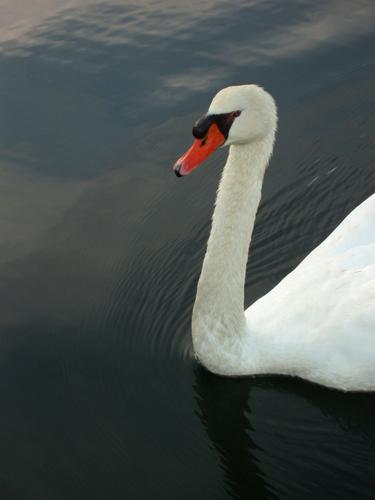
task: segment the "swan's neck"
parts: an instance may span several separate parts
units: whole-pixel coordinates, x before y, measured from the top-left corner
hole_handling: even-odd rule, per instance
[[[244,286],[249,247],[258,207],[261,197],[261,191],[265,170],[272,151],[274,135],[259,141],[244,145],[231,146],[218,191],[209,240],[197,291],[193,314],[192,327],[194,350],[201,360],[211,371],[217,371],[208,358],[218,357],[214,347],[220,344],[224,352],[230,351],[232,346],[237,343],[236,338],[246,334],[246,327],[244,311]]]

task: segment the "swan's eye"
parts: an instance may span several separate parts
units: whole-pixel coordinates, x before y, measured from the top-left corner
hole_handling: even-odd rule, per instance
[[[202,117],[194,124],[192,132],[194,137],[201,140],[200,146],[204,146],[206,142],[208,132],[212,124],[217,124],[216,125],[225,139],[228,137],[229,130],[235,119],[237,117],[241,114],[241,110],[236,110],[236,111],[227,113],[213,114],[207,114]]]

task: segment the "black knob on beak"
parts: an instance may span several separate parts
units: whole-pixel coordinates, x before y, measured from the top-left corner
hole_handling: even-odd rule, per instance
[[[192,131],[193,136],[197,139],[203,139],[207,135],[209,128],[213,122],[215,118],[211,115],[205,115],[199,119],[194,125]]]

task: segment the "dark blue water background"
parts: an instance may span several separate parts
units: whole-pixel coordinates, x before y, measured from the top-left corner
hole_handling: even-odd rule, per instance
[[[220,151],[188,179],[176,180],[170,167],[191,142],[191,123],[205,111],[213,95],[225,85],[256,82],[267,88],[278,101],[280,120],[276,148],[266,178],[249,261],[246,288],[246,306],[273,287],[357,205],[375,190],[374,154],[375,150],[375,3],[371,0],[237,1],[216,0],[162,1],[26,0],[0,1],[0,498],[5,500],[242,499],[371,499],[375,493],[375,400],[373,395],[346,395],[296,380],[281,377],[229,380],[210,375],[195,362],[191,350],[190,314],[209,229],[214,197],[226,151]]]

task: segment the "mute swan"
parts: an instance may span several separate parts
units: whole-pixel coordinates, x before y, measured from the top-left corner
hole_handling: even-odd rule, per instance
[[[209,371],[226,376],[277,374],[297,376],[322,385],[346,391],[375,391],[375,193],[351,212],[337,228],[285,278],[272,290],[244,311],[244,285],[249,246],[257,210],[261,197],[263,178],[273,147],[277,125],[277,108],[271,95],[255,84],[223,88],[214,98],[207,113],[193,126],[194,144],[173,166],[176,176],[186,176],[220,146],[230,146],[228,158],[220,181],[208,244],[198,285],[192,318],[193,345],[197,357]]]

